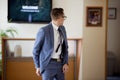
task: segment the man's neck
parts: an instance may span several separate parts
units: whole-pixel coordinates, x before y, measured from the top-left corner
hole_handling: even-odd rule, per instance
[[[59,27],[60,25],[59,26],[58,22],[53,20],[52,22],[57,26]]]

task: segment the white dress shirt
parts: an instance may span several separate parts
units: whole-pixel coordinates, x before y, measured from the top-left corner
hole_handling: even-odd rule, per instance
[[[57,48],[59,43],[60,43],[60,35],[58,29],[59,27],[52,22],[53,29],[54,33],[53,31],[54,35],[54,48],[53,52],[51,56],[51,58],[58,59],[60,58],[61,50],[62,47],[60,46],[57,52],[56,51]]]

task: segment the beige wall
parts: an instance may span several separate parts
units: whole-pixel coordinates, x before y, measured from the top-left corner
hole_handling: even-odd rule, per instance
[[[99,27],[87,27],[86,24],[86,16],[84,16],[83,31],[83,44],[82,49],[83,47],[82,54],[82,60],[81,71],[82,69],[81,73],[82,75],[80,79],[81,80],[105,80],[105,38],[106,40],[105,36],[106,38],[105,34],[106,36],[105,30],[106,32],[106,4],[107,0],[84,0],[84,14],[86,14],[86,7],[89,6],[96,6],[103,7],[103,21],[102,21],[103,23],[101,27],[97,26]]]
[[[65,20],[65,24],[64,24],[66,28],[68,37],[71,38],[81,38],[82,36],[82,17],[83,13],[82,15],[83,5],[82,6],[83,2],[82,1],[84,0],[75,0],[77,1],[69,0],[52,0],[53,5],[51,6],[54,7],[61,7],[65,9],[65,13],[68,18]],[[1,18],[0,23],[0,28],[4,28],[14,26],[12,27],[17,27],[15,28],[19,30],[18,31],[19,35],[15,37],[35,38],[34,37],[36,36],[36,32],[37,32],[39,28],[47,24],[38,23],[40,24],[35,24],[19,23],[8,23],[7,20],[7,0],[0,0],[0,20]]]
[[[108,56],[110,51],[111,54],[112,52],[114,56],[113,57],[115,56],[116,57],[116,61],[115,64],[116,62],[115,66],[116,70],[115,68],[115,72],[120,74],[120,63],[119,65],[120,61],[120,36],[119,38],[120,30],[120,3],[119,5],[120,1],[120,0],[108,0],[109,2],[108,6],[110,7],[108,8],[116,8],[117,10],[117,18],[115,19],[108,19],[108,50],[107,48],[108,52]]]

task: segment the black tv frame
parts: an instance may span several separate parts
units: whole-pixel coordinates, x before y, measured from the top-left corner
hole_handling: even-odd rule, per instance
[[[45,2],[46,1],[46,3],[43,3],[43,7],[39,7],[41,6],[37,7],[40,8],[38,10],[40,11],[41,10],[41,12],[35,14],[36,13],[29,12],[27,13],[26,11],[26,14],[24,12],[23,15],[21,13],[23,12],[20,13],[20,10],[23,11],[22,10],[22,9],[21,7],[20,9],[18,12],[16,10],[16,13],[14,9],[12,12],[11,7],[13,7],[13,9],[17,8],[13,6],[15,6],[14,2],[16,1],[14,0],[8,0],[8,14],[7,19],[9,23],[49,23],[51,21],[50,12],[52,8],[52,0],[38,0],[38,1],[42,1]],[[25,19],[27,15],[27,19],[28,19],[28,13],[29,13],[33,14],[31,16],[34,14],[35,15],[37,15],[36,17],[37,18],[38,15],[39,16],[40,19],[38,20],[31,20],[30,22],[30,19],[28,20],[24,19],[24,17]],[[47,1],[49,1],[49,8],[47,2]],[[26,1],[24,0],[17,0],[20,1]],[[46,9],[48,11],[45,12]],[[44,14],[45,13],[48,13],[46,14],[48,15]],[[23,20],[21,18],[23,17]],[[43,20],[41,20],[42,17]],[[16,6],[18,7],[17,4]],[[23,5],[20,6],[22,7]],[[31,1],[33,1],[31,0],[29,0]],[[45,6],[45,10],[44,8]],[[44,11],[44,13],[43,12],[42,11]],[[41,14],[39,15],[37,14]],[[21,15],[22,17],[20,17]],[[34,1],[36,0],[33,0]],[[14,15],[15,14],[17,15]],[[16,16],[18,17],[15,17]]]

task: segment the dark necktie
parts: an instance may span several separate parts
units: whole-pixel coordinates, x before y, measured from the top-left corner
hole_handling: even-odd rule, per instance
[[[62,46],[62,32],[59,27],[58,30],[60,36],[59,40],[60,38],[60,41],[56,49],[56,54],[58,51],[61,44]]]

